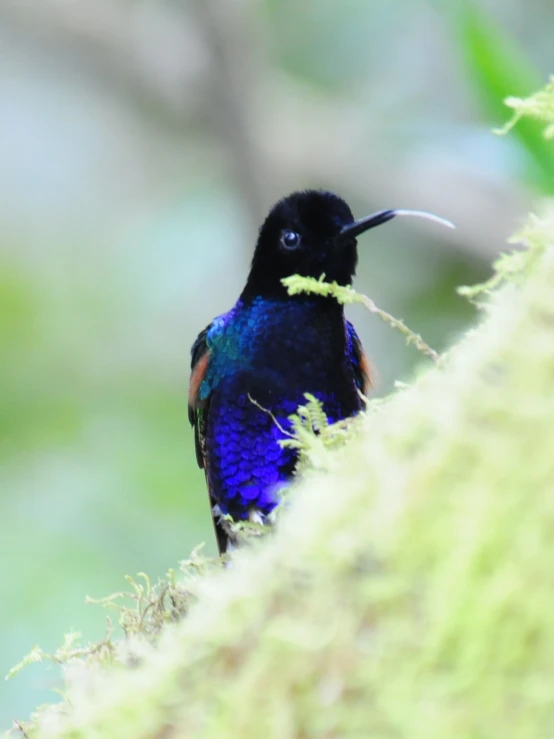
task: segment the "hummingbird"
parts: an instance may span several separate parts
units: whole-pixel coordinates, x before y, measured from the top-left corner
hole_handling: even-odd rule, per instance
[[[317,397],[330,423],[354,416],[365,408],[365,400],[373,385],[372,369],[353,324],[345,318],[343,306],[334,298],[311,294],[289,295],[281,279],[297,274],[349,286],[354,277],[358,260],[357,236],[398,216],[415,215],[453,226],[442,218],[421,211],[383,210],[356,221],[346,201],[331,192],[316,190],[297,191],[275,203],[261,226],[246,283],[234,307],[214,319],[198,336],[191,349],[191,372],[188,401],[189,420],[193,427],[197,462],[205,473],[219,554],[230,551],[235,544],[224,517],[264,524],[294,472],[297,461],[297,452],[280,444],[290,430],[290,418],[305,401],[306,392]]]

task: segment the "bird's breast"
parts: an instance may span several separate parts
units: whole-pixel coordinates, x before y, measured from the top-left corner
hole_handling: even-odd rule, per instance
[[[346,348],[346,328],[342,311],[336,303],[327,311],[310,304],[269,302],[260,300],[246,306],[239,304],[231,311],[215,320],[207,335],[210,359],[201,390],[210,400],[206,428],[206,454],[211,493],[221,510],[237,518],[247,518],[252,508],[266,515],[274,508],[278,500],[277,491],[290,477],[296,463],[296,453],[280,444],[292,430],[290,418],[305,401],[305,393],[311,393],[319,400],[329,421],[334,422],[356,414],[362,407]]]
[[[281,384],[305,386],[307,391],[316,384],[331,382],[333,373],[339,371],[344,363],[346,342],[344,318],[338,304],[331,304],[326,311],[316,304],[276,301],[257,299],[248,305],[237,304],[233,310],[215,320],[208,334],[208,345],[212,354],[211,365],[205,381],[213,391],[215,385],[231,375],[244,374]]]

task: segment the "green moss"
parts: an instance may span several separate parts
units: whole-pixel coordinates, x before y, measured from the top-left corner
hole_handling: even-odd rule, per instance
[[[498,133],[504,134],[511,130],[521,119],[525,117],[537,120],[545,124],[544,133],[545,138],[549,139],[554,137],[554,76],[551,76],[550,80],[544,88],[528,98],[508,97],[505,102],[508,107],[512,108],[514,112],[512,117],[504,127],[498,130]]]
[[[301,293],[310,293],[327,297],[331,296],[340,303],[346,305],[357,303],[362,303],[370,312],[379,316],[382,320],[393,328],[398,330],[405,336],[407,344],[412,344],[420,351],[435,361],[439,361],[439,354],[427,344],[420,335],[408,328],[404,322],[379,308],[370,297],[357,292],[351,287],[340,286],[335,282],[331,283],[325,282],[325,274],[318,279],[293,275],[282,280],[290,295],[295,295]]]

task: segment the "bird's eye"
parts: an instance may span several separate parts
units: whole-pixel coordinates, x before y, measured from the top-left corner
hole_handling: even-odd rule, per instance
[[[296,249],[300,245],[301,241],[301,236],[296,232],[292,230],[284,230],[281,236],[281,243],[284,248],[291,250]]]

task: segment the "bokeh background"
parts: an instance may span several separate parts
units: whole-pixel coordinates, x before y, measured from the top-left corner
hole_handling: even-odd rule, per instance
[[[551,0],[492,0],[482,3],[334,0],[1,0],[0,7],[0,577],[0,673],[4,673],[37,642],[51,651],[71,628],[97,639],[104,629],[104,612],[84,603],[85,595],[102,596],[124,587],[123,575],[145,570],[155,579],[205,540],[207,553],[215,551],[202,473],[196,467],[186,412],[189,348],[196,334],[213,316],[230,308],[242,288],[259,221],[275,199],[298,187],[326,187],[346,197],[358,217],[380,208],[411,207],[435,211],[458,224],[455,233],[418,221],[395,222],[363,238],[357,287],[418,331],[438,350],[446,349],[476,318],[472,309],[454,288],[486,278],[492,260],[534,200],[554,190],[554,162],[532,122],[501,139],[490,132],[510,116],[501,103],[506,94],[527,94],[542,85],[552,67],[553,6]],[[379,394],[416,373],[423,359],[378,319],[360,309],[351,314],[380,373]],[[57,671],[36,665],[0,688],[0,727],[27,716],[34,706],[53,697]]]

